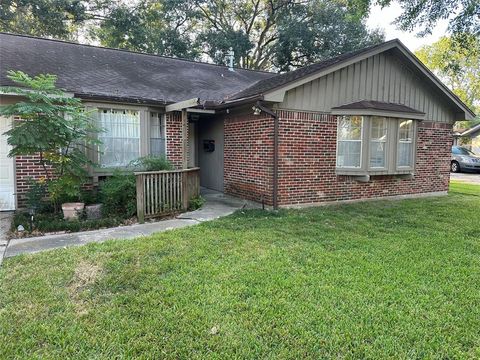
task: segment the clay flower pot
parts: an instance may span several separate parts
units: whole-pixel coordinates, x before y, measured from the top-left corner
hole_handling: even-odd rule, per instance
[[[78,202],[74,203],[66,203],[62,204],[62,208],[64,219],[68,220],[73,219],[78,219],[78,215],[83,211],[84,207],[84,203]]]

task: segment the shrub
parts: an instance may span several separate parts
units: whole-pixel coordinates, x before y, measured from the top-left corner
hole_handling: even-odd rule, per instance
[[[173,170],[173,166],[167,158],[163,156],[156,156],[151,155],[143,157],[138,159],[131,162],[130,165],[136,168],[146,171],[156,171],[169,170]]]
[[[99,191],[100,200],[103,205],[102,209],[104,216],[118,216],[122,218],[130,218],[136,214],[136,183],[135,176],[130,173],[125,174],[115,170],[114,174],[101,183]]]
[[[45,181],[36,181],[31,178],[28,179],[29,189],[26,195],[26,202],[29,209],[33,209],[37,212],[42,212],[48,206],[45,200],[47,193],[47,187]]]
[[[192,210],[196,210],[202,207],[205,202],[205,199],[199,195],[192,197],[189,201],[189,207],[188,209],[192,211]]]
[[[122,220],[117,217],[112,217],[100,219],[84,220],[78,219],[70,220],[66,220],[59,214],[47,213],[49,214],[36,214],[33,218],[33,229],[31,227],[31,218],[29,214],[24,212],[15,213],[12,223],[11,230],[15,231],[19,225],[23,226],[27,232],[37,231],[42,232],[52,232],[63,231],[74,232],[86,230],[91,230],[100,228],[117,226],[121,224]]]

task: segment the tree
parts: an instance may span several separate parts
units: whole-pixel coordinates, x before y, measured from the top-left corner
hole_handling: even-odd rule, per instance
[[[79,99],[68,97],[62,90],[55,88],[56,76],[52,75],[38,75],[33,78],[20,71],[8,71],[8,77],[20,87],[2,87],[3,92],[14,94],[26,99],[17,103],[0,107],[0,116],[19,116],[22,120],[15,123],[14,127],[5,133],[8,144],[12,146],[9,156],[30,155],[39,155],[39,164],[43,167],[45,179],[51,196],[58,210],[60,194],[74,195],[79,192],[79,188],[87,173],[86,166],[91,163],[86,154],[86,149],[90,146],[99,144],[93,135],[99,130],[94,126]]]
[[[431,70],[467,105],[477,114],[480,112],[480,39],[477,37],[469,36],[460,43],[453,37],[443,37],[435,43],[423,47],[414,54]]]
[[[80,31],[84,28],[86,22],[90,20],[99,19],[103,19],[101,12],[103,8],[107,6],[108,0],[87,1],[85,0],[2,0],[0,3],[0,31],[31,35],[35,36],[52,37],[63,39],[75,39]]]
[[[191,35],[195,33],[195,18],[196,14],[193,2],[180,0],[143,1],[134,7],[123,4],[109,6],[104,16],[104,20],[98,22],[89,28],[89,34],[95,40],[99,40],[102,44],[107,46],[162,55],[193,59],[199,56],[199,50],[191,44]]]
[[[396,19],[396,23],[401,30],[408,31],[413,31],[420,27],[419,35],[423,36],[431,33],[437,22],[442,19],[449,19],[449,33],[456,34],[468,33],[474,36],[480,36],[480,1],[474,0],[396,0],[401,5],[403,12]],[[371,5],[379,5],[383,7],[389,6],[393,0],[348,0],[351,9],[356,13],[362,15],[368,14]]]
[[[147,51],[164,55],[173,55],[192,58],[207,57],[217,63],[224,63],[227,50],[233,48],[235,55],[235,62],[238,66],[252,69],[287,70],[343,52],[357,49],[383,40],[383,35],[375,31],[369,33],[361,17],[350,12],[348,8],[339,1],[327,1],[315,0],[303,2],[288,0],[240,0],[236,1],[224,0],[161,0],[147,2],[133,8],[123,7],[120,11],[120,16],[113,11],[108,15],[109,20],[103,22],[96,33],[103,44],[109,46],[121,46],[128,49]]]

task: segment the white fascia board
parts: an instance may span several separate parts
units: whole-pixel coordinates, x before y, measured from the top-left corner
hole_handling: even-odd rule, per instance
[[[182,101],[168,105],[165,107],[165,111],[168,112],[183,110],[189,108],[199,105],[199,98],[194,98]]]
[[[215,110],[206,109],[192,108],[186,108],[187,112],[192,113],[202,113],[211,114],[215,114]]]
[[[336,109],[331,111],[331,115],[347,115],[370,116],[380,116],[407,119],[424,120],[426,114],[421,114],[398,112],[394,112],[382,110],[368,109]]]

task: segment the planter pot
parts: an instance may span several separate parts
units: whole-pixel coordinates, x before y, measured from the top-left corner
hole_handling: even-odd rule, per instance
[[[85,210],[87,218],[87,219],[92,220],[96,219],[100,219],[102,214],[101,215],[102,204],[91,204],[93,205],[89,205],[85,206]]]
[[[64,219],[68,220],[71,219],[78,219],[78,215],[83,211],[84,207],[84,203],[83,203],[77,202],[79,203],[66,203],[62,204],[62,209],[64,217]]]

